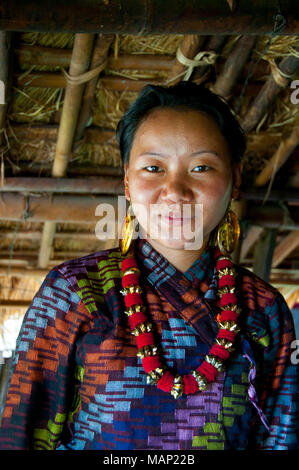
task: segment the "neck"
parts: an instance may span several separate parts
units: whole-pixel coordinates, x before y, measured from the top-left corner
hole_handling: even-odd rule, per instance
[[[201,248],[196,250],[190,250],[169,248],[159,243],[159,241],[154,239],[148,239],[149,243],[153,246],[153,248],[163,256],[177,269],[183,273],[189,269],[195,261],[199,258],[206,248],[208,243],[208,238],[204,240]]]

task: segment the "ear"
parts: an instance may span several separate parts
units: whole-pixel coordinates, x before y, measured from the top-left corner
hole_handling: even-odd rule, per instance
[[[236,164],[233,167],[233,182],[232,193],[231,195],[233,199],[234,199],[238,198],[239,194],[240,187],[242,182],[242,173],[243,165],[241,162]]]
[[[124,180],[125,192],[125,196],[128,201],[130,201],[130,196],[128,186],[128,172],[129,174],[128,168],[128,164],[124,164]]]

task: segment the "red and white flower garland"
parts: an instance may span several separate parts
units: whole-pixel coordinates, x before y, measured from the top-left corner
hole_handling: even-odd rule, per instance
[[[133,256],[133,252],[131,248],[126,258],[122,261],[121,268],[123,274],[122,281],[124,299],[126,308],[125,312],[128,316],[132,333],[136,338],[138,351],[137,355],[141,357],[143,367],[148,376],[148,383],[156,384],[159,389],[172,394],[176,399],[183,394],[193,394],[207,389],[209,383],[215,381],[217,375],[223,368],[223,361],[227,360],[231,351],[236,335],[240,331],[237,322],[240,311],[237,305],[237,297],[235,293],[235,279],[236,273],[229,258],[223,255],[217,247],[215,253],[216,268],[218,275],[218,294],[220,298],[221,313],[217,318],[219,330],[216,340],[204,360],[197,369],[188,374],[182,376],[173,374],[169,369],[163,365],[158,348],[155,343],[151,324],[148,320],[144,303],[141,295],[142,290],[139,284],[140,272],[136,261]]]

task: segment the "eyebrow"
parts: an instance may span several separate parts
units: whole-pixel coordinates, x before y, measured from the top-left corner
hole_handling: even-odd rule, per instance
[[[207,153],[214,154],[216,157],[221,158],[219,154],[217,152],[210,150],[206,149],[208,150],[203,150],[194,152],[189,156],[194,157],[203,153]],[[151,155],[152,156],[158,156],[164,158],[165,158],[165,155],[161,154],[157,152],[146,152],[144,153],[139,155],[139,157]]]

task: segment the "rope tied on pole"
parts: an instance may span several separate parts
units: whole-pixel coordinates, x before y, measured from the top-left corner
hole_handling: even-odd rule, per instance
[[[194,68],[204,65],[210,65],[214,64],[218,56],[218,54],[213,51],[201,51],[192,59],[187,58],[182,52],[179,46],[177,50],[176,57],[179,62],[186,67],[187,67],[187,71],[181,72],[184,76],[183,80],[188,82],[193,72]]]
[[[98,66],[93,69],[92,69],[87,72],[74,76],[70,75],[64,68],[61,69],[65,77],[68,84],[73,85],[80,85],[86,83],[91,80],[98,76],[106,67],[108,61],[106,60],[103,62]]]
[[[279,68],[274,59],[268,59],[268,61],[270,65],[272,76],[277,85],[283,88],[284,88],[288,85],[289,81],[290,80],[296,75],[294,74],[290,75],[285,73]]]

